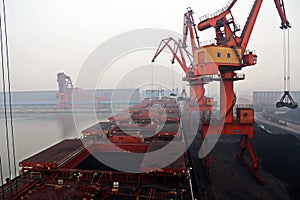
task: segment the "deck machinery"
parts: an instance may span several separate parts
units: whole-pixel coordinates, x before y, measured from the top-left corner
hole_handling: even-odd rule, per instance
[[[202,117],[200,131],[202,135],[202,143],[209,134],[217,134],[242,135],[240,146],[240,151],[236,156],[247,166],[261,184],[263,181],[258,172],[258,159],[253,150],[250,140],[253,136],[254,112],[253,108],[247,105],[235,105],[236,101],[236,97],[234,91],[234,81],[245,80],[245,75],[236,73],[236,71],[248,66],[257,64],[257,55],[252,51],[246,50],[247,46],[263,0],[255,0],[245,25],[240,36],[236,35],[240,28],[236,23],[232,14],[231,9],[238,0],[231,0],[225,7],[210,15],[206,15],[200,18],[200,23],[196,25],[193,18],[193,11],[189,8],[184,17],[183,39],[178,41],[171,38],[163,39],[152,61],[152,63],[165,48],[169,48],[173,55],[172,62],[176,59],[186,74],[184,80],[190,83],[191,99],[195,98],[198,103],[198,109],[202,112],[212,111],[212,103],[207,104],[208,98],[204,97],[205,92],[204,85],[214,81],[220,81],[220,115],[218,119],[214,119]],[[203,31],[212,27],[215,31],[215,41],[210,44],[200,45],[197,29]],[[292,27],[286,17],[283,0],[274,0],[277,9],[281,20],[281,29],[287,29]],[[279,105],[294,108],[298,106],[290,96],[287,90]],[[191,47],[192,53],[188,52],[186,43],[188,34],[190,35]],[[247,151],[250,157],[251,163],[248,163],[244,157],[244,151]],[[207,155],[203,160],[207,169],[209,165],[209,158]],[[188,104],[190,110],[196,109],[192,104]],[[191,62],[190,67],[186,63],[187,59]],[[234,109],[236,109],[236,116],[234,116]]]
[[[164,160],[157,161],[150,156],[141,156],[139,164],[135,166],[137,172],[124,172],[111,167],[100,160],[95,159],[100,154],[112,159],[117,164],[123,167],[131,164],[131,157],[127,155],[134,152],[136,156],[155,151],[167,145],[172,145],[173,152],[184,152],[185,144],[180,121],[180,111],[176,99],[170,98],[153,98],[144,100],[140,103],[124,111],[94,125],[82,131],[82,139],[67,139],[39,153],[20,162],[21,172],[19,177],[5,185],[5,199],[80,199],[192,199],[192,193],[190,185],[190,177],[186,153],[182,153],[176,160],[162,168],[158,169],[155,162],[164,162]],[[14,190],[17,186],[18,192]]]

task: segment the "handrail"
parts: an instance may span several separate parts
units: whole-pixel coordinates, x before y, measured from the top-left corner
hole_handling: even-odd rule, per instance
[[[228,9],[233,2],[237,0],[229,0],[227,4],[222,8],[218,10],[212,14],[209,14],[209,13],[200,17],[199,20],[200,18],[200,22],[207,20],[207,19],[215,17],[224,12],[227,10],[228,10]]]

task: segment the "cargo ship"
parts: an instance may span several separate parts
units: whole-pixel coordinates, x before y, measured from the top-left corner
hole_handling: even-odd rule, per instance
[[[110,199],[193,199],[192,184],[189,167],[188,157],[185,151],[185,143],[180,120],[180,110],[176,99],[167,97],[146,99],[122,112],[110,117],[106,121],[102,121],[82,131],[82,138],[66,139],[41,152],[34,155],[20,162],[20,176],[6,183],[1,191],[0,196],[6,199]],[[166,145],[173,150],[164,156],[177,158],[169,162],[165,159],[155,159],[151,153],[164,148]],[[179,154],[176,152],[184,152]]]
[[[222,136],[210,154],[211,165],[208,172],[198,155],[201,142],[201,134],[196,134],[191,143],[190,125],[185,118],[187,110],[181,107],[179,102],[174,98],[166,97],[147,98],[126,110],[109,117],[105,121],[101,121],[82,131],[80,138],[66,139],[30,157],[19,162],[20,175],[4,184],[0,189],[0,199],[6,200],[17,199],[28,199],[32,200],[43,199],[157,199],[206,199],[290,199],[286,186],[283,182],[262,169],[259,171],[265,182],[265,185],[260,185],[247,169],[234,156],[238,150],[240,139],[235,136]],[[260,133],[257,141],[273,140],[277,138]],[[259,127],[255,126],[256,132],[262,132]]]

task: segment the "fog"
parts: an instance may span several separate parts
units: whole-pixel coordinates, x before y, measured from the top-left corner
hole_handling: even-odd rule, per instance
[[[137,29],[154,28],[165,29],[182,33],[183,17],[187,7],[191,6],[194,11],[195,23],[199,22],[199,17],[205,14],[214,12],[226,5],[227,0],[219,0],[201,1],[197,0],[175,1],[168,0],[160,1],[156,0],[148,1],[133,0],[123,1],[81,0],[8,0],[6,4],[7,11],[9,48],[11,68],[12,90],[16,91],[33,90],[57,90],[56,73],[62,71],[68,74],[75,80],[87,58],[99,45],[117,35]],[[256,50],[258,57],[258,64],[244,69],[241,72],[246,74],[246,80],[237,82],[237,90],[241,93],[249,93],[255,90],[281,90],[283,86],[283,69],[282,46],[283,31],[279,30],[280,19],[273,1],[264,1],[247,48]],[[298,10],[300,2],[295,0],[285,1],[287,16],[292,25],[290,32],[291,50],[292,84],[292,90],[299,90],[300,81],[298,77],[300,70],[298,66],[300,58],[297,54],[300,50],[300,43],[298,35],[300,35],[300,14]],[[238,1],[233,10],[234,19],[243,27],[253,1]],[[200,41],[214,39],[213,28],[200,33]],[[150,63],[152,56],[148,56],[133,58],[141,60],[142,64]],[[121,67],[125,68],[132,63],[127,60]],[[103,87],[108,88],[113,87],[108,81]],[[176,88],[183,85],[178,79]],[[157,64],[164,64],[161,58]],[[111,71],[111,76],[115,78],[115,73]],[[179,64],[175,68],[180,70]],[[157,47],[160,41],[156,41]]]

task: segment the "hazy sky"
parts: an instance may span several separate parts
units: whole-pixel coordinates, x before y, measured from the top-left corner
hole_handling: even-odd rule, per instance
[[[164,0],[154,0],[148,1],[138,0],[116,1],[88,0],[6,0],[7,11],[9,42],[11,64],[12,90],[57,90],[56,76],[57,72],[63,71],[75,79],[81,67],[91,52],[102,43],[114,36],[131,30],[145,28],[159,28],[182,32],[183,14],[190,5],[195,12],[194,16],[197,24],[199,21],[199,17],[207,13],[211,13],[225,6],[228,0],[186,0],[182,1]],[[273,90],[282,89],[283,79],[282,41],[283,33],[279,28],[280,22],[273,0],[265,0],[260,11],[248,48],[255,49],[258,56],[258,64],[243,70],[246,75],[246,80],[238,82],[237,90],[245,92],[255,90]],[[300,55],[300,37],[300,4],[299,0],[285,1],[288,18],[293,27],[290,31],[291,49],[292,83],[292,89],[300,91]],[[239,24],[243,27],[253,1],[240,1],[236,3],[233,14]],[[205,34],[200,34],[202,42],[213,38],[213,29],[208,29]]]

